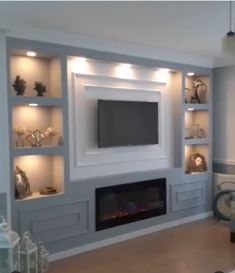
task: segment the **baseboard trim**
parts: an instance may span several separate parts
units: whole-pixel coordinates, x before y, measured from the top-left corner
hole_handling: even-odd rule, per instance
[[[192,222],[198,220],[202,219],[207,218],[213,215],[214,214],[210,211],[203,213],[183,218],[165,223],[135,231],[125,234],[118,236],[117,236],[100,241],[88,244],[82,246],[67,250],[50,255],[50,262],[54,261],[72,256],[89,251],[94,250],[99,248],[117,243],[145,235],[162,230],[174,227],[180,225]]]

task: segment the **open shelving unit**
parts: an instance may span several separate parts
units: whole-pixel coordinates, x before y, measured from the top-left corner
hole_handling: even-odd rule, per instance
[[[64,123],[67,104],[63,90],[62,79],[62,58],[58,55],[50,54],[43,52],[37,52],[37,56],[33,57],[26,56],[27,49],[11,49],[8,54],[9,70],[9,108],[11,145],[10,149],[11,159],[12,187],[12,197],[17,203],[37,199],[55,196],[63,195],[65,191],[65,186],[66,166],[64,137],[65,127]],[[24,197],[16,197],[16,170],[17,165],[25,174],[30,184],[31,195]],[[26,88],[23,95],[18,95],[14,89],[13,84],[17,76],[18,76],[26,82]],[[34,89],[36,81],[45,84],[47,91],[40,97]],[[52,187],[56,189],[56,193],[45,195],[40,194],[40,190],[46,187]]]
[[[210,75],[204,75],[196,74],[198,75],[188,76],[186,73],[184,76],[184,114],[183,123],[184,127],[183,140],[183,151],[184,149],[183,158],[183,165],[184,171],[187,176],[191,176],[207,174],[211,167],[211,150],[212,146],[211,139],[211,98]]]

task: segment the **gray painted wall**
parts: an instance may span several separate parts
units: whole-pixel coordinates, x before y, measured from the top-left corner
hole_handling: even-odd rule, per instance
[[[235,84],[235,66],[229,66],[227,67],[222,67],[213,69],[214,75],[214,81],[213,106],[214,110],[213,131],[213,162],[214,160],[213,169],[214,171],[220,173],[235,174],[235,146],[234,142],[235,128],[234,115],[235,117],[235,94],[234,90]]]

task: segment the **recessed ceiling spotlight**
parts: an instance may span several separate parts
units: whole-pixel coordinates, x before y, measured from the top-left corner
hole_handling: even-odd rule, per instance
[[[188,108],[187,110],[190,111],[194,111],[196,109],[192,108]]]
[[[160,71],[169,72],[170,72],[170,69],[168,68],[161,68]]]
[[[189,72],[188,71],[187,76],[194,76],[195,73],[193,72]]]
[[[120,64],[122,67],[129,68],[132,66],[130,63],[129,63],[122,63]]]
[[[78,60],[79,61],[83,62],[87,61],[87,58],[83,57],[79,57]]]
[[[29,51],[25,54],[30,57],[35,57],[37,55],[36,52],[30,51]]]
[[[35,103],[31,103],[27,105],[29,105],[29,106],[33,107],[37,107],[39,105]]]

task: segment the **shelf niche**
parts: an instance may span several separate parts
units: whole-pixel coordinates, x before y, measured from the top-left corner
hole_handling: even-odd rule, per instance
[[[37,96],[37,92],[34,88],[35,81],[39,81],[46,85],[47,90],[48,91],[44,93],[44,97],[49,98],[59,98],[62,96],[61,85],[61,63],[59,58],[55,57],[30,57],[19,55],[12,55],[10,58],[10,68],[11,94],[16,97],[16,92],[12,86],[14,82],[17,75],[26,81],[26,88],[25,92],[23,96],[29,97],[33,97]]]
[[[194,140],[208,139],[209,131],[209,115],[208,111],[199,111],[196,110],[192,111],[185,111],[185,139],[196,139]],[[195,128],[193,127],[196,125],[198,125],[198,133],[197,133]],[[200,129],[204,130],[200,132]]]
[[[42,141],[42,147],[47,146],[53,146],[53,147],[63,144],[59,142],[63,139],[63,115],[61,107],[51,106],[41,106],[35,107],[22,105],[18,105],[13,107],[12,112],[12,120],[13,142],[13,148],[24,148],[31,147],[30,143],[26,139],[29,134],[30,136],[30,131],[32,132],[36,130],[40,130],[41,132],[45,132],[51,126],[56,133],[56,136],[49,136]],[[24,134],[19,137],[19,132],[17,133],[17,129],[24,129]]]
[[[30,184],[30,188],[33,194],[27,198],[21,199],[16,200],[25,200],[43,197],[47,197],[64,193],[64,160],[62,156],[56,155],[32,155],[28,156],[20,156],[14,158],[14,172],[17,165],[25,172]],[[57,188],[57,194],[47,195],[40,195],[39,192],[40,188],[47,186],[52,186]]]

